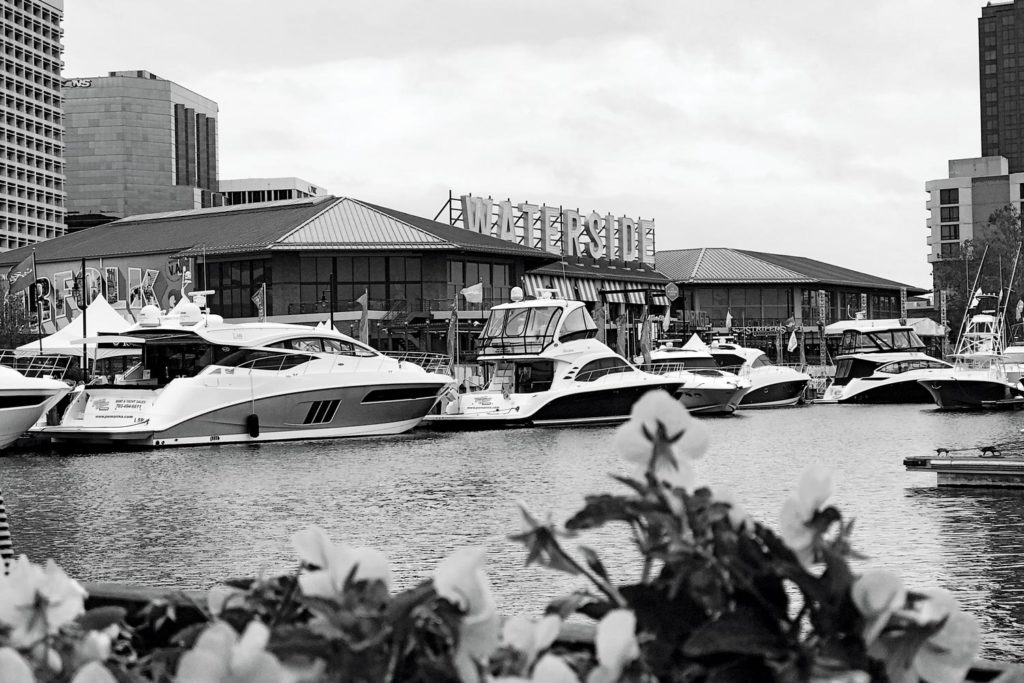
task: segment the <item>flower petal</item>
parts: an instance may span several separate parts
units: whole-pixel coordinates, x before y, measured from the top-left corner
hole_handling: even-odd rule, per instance
[[[381,581],[390,589],[391,581],[391,571],[388,559],[385,554],[373,548],[365,547],[353,548],[353,560],[357,564],[356,579],[362,581],[370,581],[377,580]]]
[[[315,525],[295,533],[292,537],[292,544],[302,562],[321,568],[327,568],[331,551],[334,545],[323,529]]]
[[[75,675],[71,680],[71,683],[118,683],[116,679],[107,668],[98,662],[93,661],[86,664],[77,671]]]
[[[821,509],[832,493],[832,473],[819,463],[815,463],[805,469],[800,478],[797,491],[797,498],[801,504],[805,520],[809,520],[813,517],[813,513]]]
[[[269,642],[270,632],[266,625],[255,619],[248,623],[243,634],[232,650],[230,664],[231,670],[241,670],[250,668],[251,663],[261,654],[263,654],[265,646]]]
[[[538,653],[547,650],[554,643],[561,631],[563,620],[558,614],[548,614],[539,620],[535,627],[534,645]]]
[[[35,683],[34,677],[30,666],[16,650],[10,647],[0,647],[0,681],[4,681],[4,683]]]
[[[862,634],[865,644],[870,646],[887,624],[892,613],[906,603],[907,592],[900,577],[894,572],[886,569],[869,569],[859,576],[852,585],[850,591],[851,599],[864,618],[865,624]]]
[[[621,672],[624,667],[639,656],[639,646],[635,635],[636,623],[636,618],[632,610],[616,609],[608,612],[598,624],[595,640],[595,647],[598,661],[602,667],[606,667],[615,672]]]
[[[534,625],[531,619],[524,615],[516,615],[506,620],[502,629],[501,640],[502,644],[528,656],[535,648]]]
[[[923,644],[914,658],[914,668],[921,678],[932,683],[962,682],[979,651],[980,637],[979,628],[973,617],[958,610],[949,615],[942,629]]]
[[[561,658],[550,654],[548,654],[540,658],[534,669],[531,679],[534,683],[579,683],[579,679],[573,669]]]
[[[434,588],[438,595],[469,613],[473,612],[476,604],[483,601],[486,586],[481,586],[482,569],[486,550],[478,546],[457,549],[437,566],[433,573]]]
[[[223,678],[229,673],[227,658],[219,656],[211,650],[201,649],[194,649],[185,653],[180,660],[177,672],[176,683],[222,683]]]

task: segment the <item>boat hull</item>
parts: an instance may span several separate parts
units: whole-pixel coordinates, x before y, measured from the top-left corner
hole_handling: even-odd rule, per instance
[[[995,380],[947,378],[943,379],[921,380],[920,384],[928,391],[933,400],[941,409],[952,410],[982,410],[989,406],[996,406],[1005,401],[1022,396],[1018,386]]]
[[[849,394],[840,399],[838,403],[875,404],[920,403],[927,404],[933,401],[931,394],[922,384],[919,380],[895,381],[887,381],[883,383],[871,383],[871,378],[862,378],[848,385]]]
[[[646,383],[642,384],[560,392],[549,396],[542,394],[523,396],[513,394],[506,398],[499,393],[481,392],[477,395],[467,395],[474,404],[492,404],[491,409],[477,409],[472,412],[463,411],[461,406],[454,411],[437,415],[428,415],[423,422],[424,426],[441,431],[467,431],[539,426],[556,426],[614,424],[628,419],[634,403],[646,392],[661,389],[678,396],[681,384],[677,382]],[[542,401],[530,407],[528,401]]]
[[[160,396],[146,406],[143,399],[137,399],[140,405],[139,414],[134,419],[129,411],[117,416],[106,416],[111,424],[96,424],[104,418],[93,413],[78,420],[66,415],[61,425],[43,428],[39,432],[59,444],[76,443],[98,445],[109,444],[130,447],[168,447],[217,443],[242,443],[400,434],[415,427],[430,410],[449,385],[443,382],[333,387],[290,392],[252,398],[224,396],[221,404],[175,421],[166,420],[160,413]],[[118,410],[117,398],[124,404],[130,401],[131,390],[90,388],[88,401],[106,400],[113,410]]]
[[[772,383],[759,386],[753,386],[742,394],[738,407],[742,409],[790,406],[797,404],[803,396],[809,379],[799,379]]]
[[[54,382],[56,388],[0,390],[0,449],[6,448],[28,431],[66,394],[70,391],[70,387]]]
[[[741,394],[746,390],[734,387],[720,388],[698,387],[684,387],[678,391],[677,395],[681,403],[687,408],[690,413],[710,415],[715,414],[725,415],[732,414],[740,404]]]

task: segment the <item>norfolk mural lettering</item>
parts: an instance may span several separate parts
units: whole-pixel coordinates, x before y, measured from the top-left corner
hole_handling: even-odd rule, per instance
[[[64,326],[78,315],[82,307],[88,305],[94,298],[105,295],[110,305],[129,321],[134,322],[137,313],[144,305],[152,304],[169,311],[191,288],[193,263],[187,258],[148,256],[135,258],[104,259],[102,265],[86,265],[86,297],[81,297],[81,263],[38,264],[36,286],[25,291],[31,293],[28,308],[34,311],[38,309],[44,331],[50,333]]]
[[[525,203],[514,204],[510,200],[494,201],[489,198],[461,195],[461,228],[558,254],[641,262],[655,265],[655,223],[649,219],[635,219],[624,216],[616,218],[610,213],[602,216],[593,210],[585,216],[576,210]]]

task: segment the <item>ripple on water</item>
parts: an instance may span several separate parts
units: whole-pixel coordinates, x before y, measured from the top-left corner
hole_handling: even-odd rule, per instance
[[[628,472],[609,446],[613,427],[448,434],[419,431],[399,437],[65,456],[14,456],[3,459],[2,485],[17,549],[35,559],[54,557],[73,575],[86,581],[115,581],[200,589],[223,577],[288,571],[296,565],[289,536],[310,523],[324,527],[333,539],[381,548],[391,559],[398,587],[409,586],[426,577],[439,560],[459,546],[481,544],[488,548],[488,568],[503,613],[537,613],[550,598],[578,585],[572,578],[523,565],[525,554],[505,536],[518,530],[517,499],[561,522],[578,508],[584,494],[618,490],[607,474]],[[927,454],[938,446],[965,447],[1021,439],[1018,414],[946,414],[922,406],[819,406],[742,412],[730,418],[704,420],[712,435],[711,451],[697,466],[704,484],[732,489],[753,516],[774,527],[780,505],[807,464],[818,462],[835,471],[835,502],[846,516],[857,518],[855,541],[873,565],[896,569],[910,586],[948,587],[982,623],[985,656],[1016,660],[1024,629],[1024,492],[937,489],[933,475],[905,472],[901,461],[908,454]],[[629,539],[621,528],[586,534],[579,542],[597,548],[614,576],[624,581],[635,579],[638,571]]]

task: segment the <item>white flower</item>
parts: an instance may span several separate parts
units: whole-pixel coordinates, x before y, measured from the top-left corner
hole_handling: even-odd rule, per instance
[[[832,487],[831,474],[823,469],[820,465],[815,464],[805,470],[800,479],[796,493],[784,502],[780,515],[780,535],[806,567],[814,562],[814,553],[813,549],[816,536],[816,532],[808,525],[830,496]]]
[[[714,497],[716,502],[723,503],[729,506],[728,517],[731,526],[737,531],[741,531],[746,530],[751,532],[754,528],[754,520],[742,505],[734,492],[728,489],[721,488],[716,489]]]
[[[0,621],[11,627],[9,644],[17,648],[27,648],[46,636],[57,632],[61,626],[84,613],[84,599],[87,594],[78,582],[70,578],[51,558],[44,568],[31,563],[24,554],[10,565],[8,575],[0,575]]]
[[[551,654],[542,656],[535,666],[530,680],[533,683],[579,683],[579,679],[573,669],[561,658]]]
[[[249,623],[241,637],[225,622],[217,621],[202,633],[193,648],[182,656],[178,669],[176,683],[288,683],[289,678],[278,659],[264,649],[269,639],[269,629],[260,622],[254,620]]]
[[[307,529],[296,533],[291,540],[301,560],[307,564],[315,566],[319,569],[307,571],[300,575],[298,580],[304,595],[336,599],[343,594],[346,581],[355,569],[354,581],[381,581],[390,588],[391,578],[390,568],[386,556],[375,549],[350,546],[331,542],[322,529],[316,526],[312,526]]]
[[[498,645],[499,623],[494,599],[483,567],[485,550],[481,547],[460,548],[439,564],[433,572],[433,584],[438,595],[463,610],[458,647],[455,657],[455,663],[462,682],[473,683],[479,680],[476,662],[485,662]]]
[[[630,419],[616,430],[614,441],[615,448],[627,461],[640,466],[645,472],[654,454],[654,439],[658,433],[659,422],[670,442],[669,449],[675,461],[675,466],[665,458],[659,458],[655,465],[655,473],[657,477],[675,487],[691,488],[696,478],[691,463],[706,452],[708,444],[708,434],[704,425],[692,417],[681,403],[661,389],[644,394],[632,407]]]
[[[518,615],[507,620],[504,625],[502,633],[502,643],[525,655],[527,666],[532,665],[538,654],[548,649],[556,639],[560,631],[563,621],[558,614],[549,614],[535,622],[526,616]]]
[[[907,592],[901,579],[894,572],[883,569],[873,569],[866,571],[855,579],[851,587],[851,599],[866,621],[862,633],[865,644],[870,646],[889,622],[891,615],[906,604]]]
[[[0,681],[7,683],[35,683],[31,667],[15,649],[10,647],[0,647]]]
[[[78,670],[71,680],[71,683],[118,683],[116,679],[107,668],[98,662],[93,661],[86,664]]]
[[[592,670],[587,679],[588,683],[610,683],[618,680],[626,666],[639,657],[640,653],[639,646],[635,633],[636,625],[636,615],[630,610],[616,609],[607,613],[598,624],[595,640],[595,648],[599,666]]]

